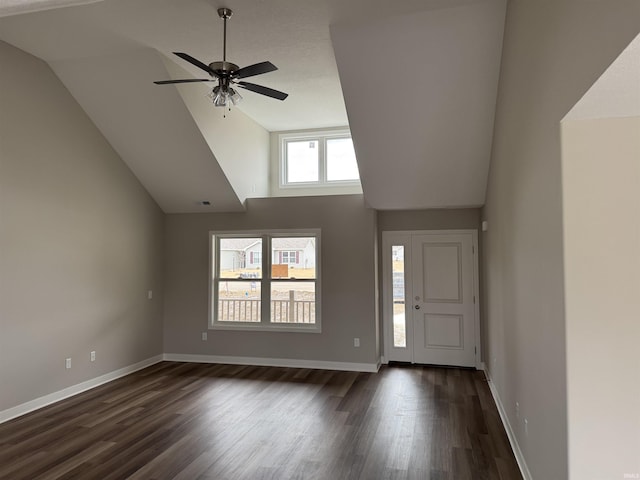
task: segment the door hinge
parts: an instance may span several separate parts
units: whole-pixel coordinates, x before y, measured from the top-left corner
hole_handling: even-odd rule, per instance
[[[473,298],[473,302],[475,305],[476,301],[476,298],[474,294]]]
[[[475,246],[472,246],[472,254],[475,254]]]
[[[474,354],[477,354],[477,347],[474,347]]]

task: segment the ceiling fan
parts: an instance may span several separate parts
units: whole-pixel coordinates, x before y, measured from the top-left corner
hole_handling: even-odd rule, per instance
[[[206,64],[195,58],[183,52],[172,52],[177,56],[207,72],[212,77],[205,79],[186,79],[155,81],[154,83],[160,85],[199,82],[218,82],[210,94],[213,104],[217,107],[225,107],[231,104],[236,105],[243,97],[232,87],[238,87],[279,100],[287,99],[288,94],[274,89],[239,80],[245,78],[255,76],[277,70],[276,66],[267,61],[240,68],[235,64],[226,61],[226,30],[227,20],[232,16],[232,10],[228,8],[218,8],[218,14],[224,22],[223,45],[223,60]]]

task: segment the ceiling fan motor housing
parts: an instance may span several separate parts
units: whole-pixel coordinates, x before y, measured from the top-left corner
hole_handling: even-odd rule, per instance
[[[231,62],[221,61],[217,61],[209,64],[210,69],[213,70],[218,77],[226,77],[231,76],[233,72],[239,70],[239,66]]]

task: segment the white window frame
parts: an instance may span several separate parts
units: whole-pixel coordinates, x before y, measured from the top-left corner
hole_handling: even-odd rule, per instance
[[[209,329],[220,330],[265,331],[321,333],[321,229],[295,229],[289,230],[231,231],[209,231]],[[261,322],[220,321],[216,320],[218,304],[218,284],[220,279],[216,278],[219,261],[219,238],[242,238],[262,238],[262,278],[253,280],[260,283],[261,291]],[[272,253],[271,238],[290,238],[292,237],[315,237],[315,279],[271,279]],[[271,312],[271,281],[279,283],[290,283],[311,282],[315,284],[315,324],[274,323],[270,322]],[[247,281],[238,279],[224,279],[231,281]]]
[[[336,131],[318,131],[299,133],[288,133],[279,135],[279,187],[283,189],[291,188],[310,187],[310,188],[319,187],[360,186],[361,183],[359,178],[355,180],[327,180],[327,150],[326,146],[327,140],[352,138],[349,130],[338,130]],[[302,141],[318,141],[318,181],[294,182],[287,182],[288,163],[287,154],[287,144],[291,142],[298,142]]]

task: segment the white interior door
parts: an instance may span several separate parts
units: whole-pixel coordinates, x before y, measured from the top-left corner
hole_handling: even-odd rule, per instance
[[[383,285],[384,293],[385,358],[390,361],[402,361],[425,364],[477,367],[477,346],[479,342],[476,299],[477,281],[476,233],[472,231],[383,233],[383,270],[385,277]]]

